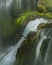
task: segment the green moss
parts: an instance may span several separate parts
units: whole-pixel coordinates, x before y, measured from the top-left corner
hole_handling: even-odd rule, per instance
[[[15,22],[16,22],[16,28],[18,28],[18,26],[19,26],[24,23],[23,22],[25,22],[27,20],[30,21],[36,18],[37,17],[39,16],[39,17],[43,17],[43,18],[52,19],[52,13],[48,12],[47,13],[41,13],[37,11],[28,11],[20,15],[18,18],[15,19]],[[45,24],[42,24],[39,26],[38,29],[42,29],[45,26]],[[35,16],[34,16],[35,15]],[[28,18],[29,17],[29,18]],[[29,20],[28,19],[29,19]]]
[[[47,12],[47,9],[43,3],[46,1],[41,2],[43,1],[42,0],[38,0],[37,7],[38,11],[43,12]]]
[[[45,18],[49,18],[52,19],[52,13],[46,12],[48,13],[42,13],[36,12],[37,15]]]
[[[39,4],[38,2],[39,9],[43,10],[43,11],[47,9],[47,11],[48,11],[52,12],[52,0],[38,0]],[[39,7],[39,5],[40,5],[40,6]],[[42,6],[43,6],[43,7],[42,8]]]
[[[52,28],[52,23],[47,23],[45,24],[40,24],[37,29],[39,30],[45,28]]]
[[[20,17],[19,17],[15,20],[17,29],[19,25],[23,24],[23,22],[25,22],[28,18],[29,16],[29,20],[27,21],[30,21],[36,18],[36,16],[43,17],[43,18],[52,19],[52,13],[49,12],[45,13],[41,13],[37,11],[28,11],[20,15]],[[47,24],[41,24],[38,26],[38,30],[44,28],[44,26]],[[37,37],[36,35],[35,39]],[[35,15],[35,16],[34,17],[34,15]]]
[[[37,11],[29,11],[27,12],[26,12],[20,15],[20,17],[16,19],[17,25],[18,25],[25,20],[26,20],[26,19],[29,15],[29,20],[33,20],[31,19],[36,18],[36,16],[45,17],[43,18],[48,18],[52,19],[52,13],[49,12],[45,13],[41,13]],[[35,17],[33,16],[36,15]]]
[[[17,27],[22,23],[24,22],[25,19],[26,21],[27,15],[24,15],[19,17],[15,20]]]
[[[46,25],[47,24],[42,23],[44,24],[40,24],[37,29],[39,30],[44,28]]]

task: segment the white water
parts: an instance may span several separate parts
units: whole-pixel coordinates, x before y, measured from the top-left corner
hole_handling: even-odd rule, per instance
[[[7,0],[6,3],[6,8],[7,8],[11,5],[12,1],[13,0]]]
[[[37,31],[37,28],[39,24],[49,22],[45,19],[42,18],[38,19],[31,21],[27,24],[27,26],[24,31],[23,36],[27,37],[27,33],[28,35],[30,31]]]
[[[35,61],[35,65],[36,65],[38,59],[40,54],[40,49],[42,45],[43,40],[47,38],[48,37],[44,35],[44,31],[42,31],[41,36],[40,42],[39,40],[37,47],[36,48],[36,54]]]
[[[3,57],[0,61],[0,65],[13,65],[14,61],[15,63],[16,58],[16,54],[18,49],[21,45],[25,38],[21,38],[18,43],[14,46],[13,47],[10,52]]]
[[[14,61],[15,63],[16,58],[16,54],[18,49],[21,45],[22,43],[25,39],[24,36],[25,37],[27,37],[27,35],[28,35],[30,31],[37,31],[37,28],[40,23],[44,23],[48,22],[48,21],[42,18],[38,19],[31,21],[27,24],[27,26],[24,31],[24,34],[23,32],[24,38],[23,36],[19,41],[16,45],[11,47],[9,51],[8,53],[8,51],[4,53],[6,54],[3,55],[3,57],[0,61],[0,65],[13,65]],[[40,40],[39,45],[40,46],[37,46],[37,58],[39,54],[39,50],[38,49],[40,49],[42,42],[45,37],[44,37]],[[1,56],[2,56],[2,55],[1,54]]]

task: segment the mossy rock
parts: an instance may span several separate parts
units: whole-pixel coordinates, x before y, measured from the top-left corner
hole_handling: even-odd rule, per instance
[[[41,24],[38,26],[38,30],[46,28],[52,28],[52,23],[48,23],[44,24],[45,23]]]

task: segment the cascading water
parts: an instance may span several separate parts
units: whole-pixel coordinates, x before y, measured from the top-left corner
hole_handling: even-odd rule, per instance
[[[49,22],[45,19],[41,18],[39,19],[38,19],[31,21],[27,24],[27,26],[24,31],[23,36],[26,37],[27,37],[27,34],[29,34],[29,31],[35,31],[36,33],[37,29],[37,28],[39,24]]]
[[[48,30],[47,35],[48,33],[47,37],[51,39],[49,40],[47,50],[46,52],[44,61],[44,65],[52,65],[52,51],[51,53],[52,49],[52,32],[51,34],[52,30],[51,28],[49,29],[48,27]]]
[[[14,62],[16,58],[15,56],[16,56],[17,51],[21,44],[24,40],[25,38],[22,37],[18,43],[14,46],[9,49],[9,51],[6,51],[3,57],[3,58],[0,59],[0,65],[13,65]],[[2,55],[1,54],[1,56],[2,56]]]
[[[3,56],[1,55],[1,57],[0,57],[0,65],[13,65],[14,62],[15,62],[16,58],[15,56],[16,56],[16,54],[18,49],[21,46],[22,43],[25,39],[24,37],[27,37],[27,35],[29,34],[30,31],[37,31],[37,28],[39,24],[49,22],[46,20],[45,19],[41,18],[40,19],[36,19],[36,20],[31,21],[27,24],[27,27],[25,29],[23,34],[24,37],[21,38],[18,43],[17,42],[15,46],[13,46],[9,50],[5,52]],[[40,48],[43,40],[43,39],[45,39],[45,36],[43,36],[43,38],[40,40],[40,42],[39,42],[40,43],[38,48]],[[38,51],[38,52],[40,52]],[[41,43],[40,42],[41,42]],[[39,53],[38,53],[39,54]]]
[[[36,57],[35,57],[35,65],[52,65],[52,52],[51,51],[52,50],[52,33],[51,33],[52,32],[52,29],[51,28],[46,28],[42,30],[42,32],[41,32],[40,36],[42,37],[39,40],[41,40],[38,43],[37,47],[36,47]],[[44,46],[43,50],[41,50],[42,48]],[[40,53],[43,52],[43,53]],[[44,56],[43,56],[44,53]],[[44,33],[42,34],[42,33]],[[45,42],[45,41],[47,41]],[[46,44],[44,45],[44,44]],[[47,50],[45,51],[45,50]],[[43,46],[42,45],[43,45]],[[46,46],[45,46],[46,45]]]
[[[39,57],[41,54],[40,53],[40,49],[42,45],[43,41],[43,40],[47,38],[45,34],[44,36],[44,29],[41,33],[41,37],[40,41],[39,41],[37,46],[36,49],[36,54],[35,61],[35,65],[38,63],[39,62],[37,62]]]

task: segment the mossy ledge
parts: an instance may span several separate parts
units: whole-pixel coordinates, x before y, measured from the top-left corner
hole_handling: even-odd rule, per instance
[[[51,18],[52,20],[52,13],[49,12],[45,13],[41,13],[37,11],[28,11],[20,15],[15,19],[16,27],[17,30],[16,33],[18,38],[20,34],[21,35],[23,32],[25,27],[29,21],[34,20],[37,18],[44,18],[50,21],[51,20],[52,22]],[[41,25],[42,27],[41,28],[45,25]],[[18,39],[17,37],[16,41]],[[40,27],[39,26],[39,28],[40,28]],[[22,29],[23,29],[23,30],[22,31]],[[18,33],[19,34],[17,34],[17,33]]]
[[[26,19],[29,15],[29,20],[31,20],[37,17],[41,17],[49,19],[52,19],[52,13],[49,12],[45,13],[41,13],[37,11],[28,11],[20,15],[18,16],[20,17],[16,18],[15,22],[16,20],[16,22],[18,26],[21,22],[22,21],[26,20]]]
[[[40,17],[50,20],[48,19],[52,19],[52,13],[49,12],[45,13],[41,12],[43,13],[41,13],[37,11],[28,11],[18,16],[15,20],[16,24],[16,28],[18,28],[20,25],[21,24],[26,21],[27,17],[28,19],[28,21],[34,20],[36,18],[40,18]]]

